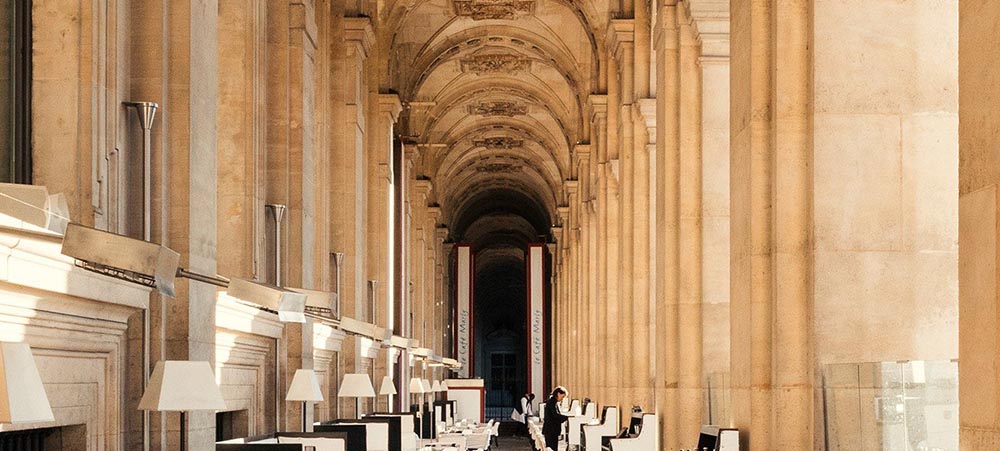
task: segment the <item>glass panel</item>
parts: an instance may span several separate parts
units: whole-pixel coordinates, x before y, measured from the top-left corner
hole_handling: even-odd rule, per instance
[[[949,451],[958,450],[958,418],[957,363],[952,361],[908,361],[838,364],[825,366],[823,370],[823,404],[827,451],[852,450]]]

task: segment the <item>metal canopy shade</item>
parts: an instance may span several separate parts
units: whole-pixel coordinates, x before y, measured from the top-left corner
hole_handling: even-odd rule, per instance
[[[26,423],[54,421],[54,417],[31,351],[27,343],[0,342],[0,424],[7,423]]]
[[[271,285],[237,278],[230,280],[227,290],[227,295],[249,303],[258,305],[277,312],[280,321],[285,322],[305,323],[305,317],[304,313],[307,295]]]
[[[220,390],[215,380],[215,374],[208,362],[202,361],[158,361],[150,379],[149,384],[139,403],[139,410],[185,412],[207,410],[224,410],[226,406]]]
[[[333,312],[336,305],[337,293],[332,292],[312,290],[299,288],[288,288],[289,290],[306,295],[306,307],[321,309]]]
[[[65,232],[69,214],[65,198],[62,194],[50,195],[45,186],[30,185],[7,183],[0,183],[0,213],[20,221],[61,234]]]
[[[161,293],[172,298],[175,294],[174,281],[178,269],[180,257],[179,253],[158,244],[135,239],[91,228],[75,223],[68,223],[62,245],[62,254],[76,259],[87,269],[114,277],[154,287]]]
[[[390,330],[377,326],[373,324],[347,317],[340,318],[340,328],[347,332],[369,338],[373,340],[386,342],[390,340],[392,335]]]
[[[389,344],[394,347],[402,349],[407,349],[412,341],[415,341],[400,336],[392,335],[389,339]]]

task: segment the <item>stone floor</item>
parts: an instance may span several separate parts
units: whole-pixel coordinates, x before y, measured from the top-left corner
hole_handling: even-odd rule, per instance
[[[498,445],[495,449],[498,451],[531,451],[532,449],[528,438],[523,437],[505,436],[500,436],[498,439]]]

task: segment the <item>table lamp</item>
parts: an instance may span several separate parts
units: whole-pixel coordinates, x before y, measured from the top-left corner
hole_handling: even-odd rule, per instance
[[[28,344],[21,342],[0,342],[0,424],[29,423],[54,421],[54,416],[52,411],[32,353]]]
[[[437,380],[435,380],[432,385],[432,392],[436,394],[432,396],[436,399],[438,395],[437,394],[443,391],[441,384],[441,382]]]
[[[227,407],[215,379],[214,371],[207,361],[158,361],[150,378],[148,385],[139,403],[139,410],[166,412],[176,411],[180,413],[180,451],[186,450],[186,412],[209,410],[212,411],[223,410]]]
[[[307,432],[307,407],[309,402],[321,402],[324,400],[315,371],[311,369],[297,369],[294,375],[286,397],[286,401],[302,401],[302,432]]]
[[[376,397],[372,383],[367,374],[361,373],[350,373],[344,375],[338,395],[338,397],[352,397],[356,398],[356,415],[359,420],[361,417],[360,408],[361,398],[371,398]]]
[[[379,391],[379,395],[386,395],[387,399],[387,407],[391,404],[389,401],[389,397],[392,395],[396,395],[397,391],[390,376],[384,376]]]
[[[424,439],[424,433],[423,435],[424,427],[423,422],[425,418],[423,399],[423,395],[427,390],[421,379],[415,377],[410,379],[409,390],[411,394],[415,394],[419,396],[418,405],[421,423],[420,432],[421,430],[420,437]]]

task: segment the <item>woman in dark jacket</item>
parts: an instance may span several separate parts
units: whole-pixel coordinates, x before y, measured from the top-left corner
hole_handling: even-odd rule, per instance
[[[562,423],[568,421],[568,417],[560,413],[559,404],[566,397],[566,391],[561,387],[556,387],[546,402],[545,407],[545,416],[542,431],[545,441],[545,446],[553,451],[558,451],[559,437],[562,431]]]

